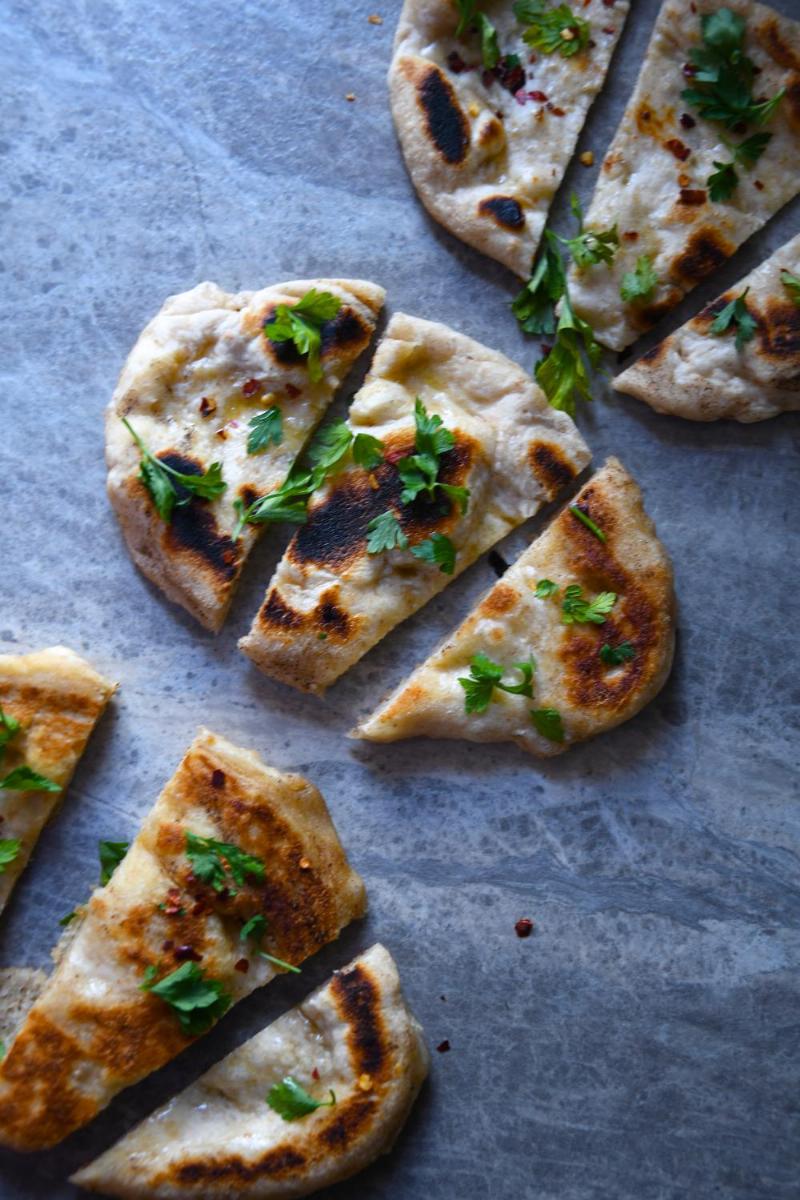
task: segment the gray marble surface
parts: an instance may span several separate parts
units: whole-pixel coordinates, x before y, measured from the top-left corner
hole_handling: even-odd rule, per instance
[[[123,684],[0,926],[0,962],[46,964],[59,916],[83,898],[96,877],[96,839],[130,837],[201,722],[261,752],[277,766],[302,770],[322,789],[371,898],[370,916],[306,967],[251,998],[179,1061],[123,1096],[97,1121],[54,1152],[25,1159],[0,1153],[2,1200],[68,1200],[67,1173],[376,938],[390,946],[432,1046],[449,1038],[450,1054],[434,1054],[430,1082],[393,1155],[333,1195],[368,1200],[707,1200],[798,1196],[798,827],[797,762],[798,418],[785,417],[750,427],[680,423],[600,387],[579,421],[599,461],[614,451],[636,475],[675,563],[680,601],[679,646],[674,673],[659,698],[631,724],[545,765],[509,748],[421,742],[377,748],[346,741],[343,733],[453,625],[494,577],[484,560],[356,667],[321,703],[262,678],[235,650],[285,538],[280,530],[261,544],[223,634],[213,639],[161,598],[131,567],[105,497],[101,416],[128,347],[165,296],[209,277],[231,290],[316,274],[364,275],[388,286],[390,307],[442,320],[532,365],[536,348],[519,336],[506,307],[515,285],[508,275],[432,225],[415,199],[394,139],[384,84],[398,0],[198,0],[191,5],[159,0],[2,0],[2,214],[0,644],[8,651],[65,642]],[[639,0],[581,144],[601,156],[635,77],[657,4]],[[683,311],[692,310],[783,242],[800,224],[797,202],[772,222]],[[555,209],[562,214],[570,185],[588,197],[595,172],[575,165]],[[536,920],[535,936],[518,941],[513,924],[522,915]],[[538,526],[534,521],[508,548],[513,554]]]

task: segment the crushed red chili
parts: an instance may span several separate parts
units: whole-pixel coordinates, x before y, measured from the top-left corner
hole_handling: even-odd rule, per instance
[[[448,1039],[444,1039],[443,1041],[438,1044],[436,1048],[439,1053],[444,1053],[448,1052],[451,1048],[450,1043]]]
[[[248,397],[253,395],[261,389],[261,384],[259,380],[255,379],[249,379],[243,384],[242,389],[243,395]]]
[[[528,918],[520,918],[515,924],[515,929],[516,933],[519,938],[528,938],[531,934],[535,925],[532,920]]]
[[[764,185],[762,181],[758,180],[754,180],[754,186],[757,190],[762,191],[764,190]]]
[[[291,398],[296,398],[301,395],[301,389],[291,383],[287,383],[284,389],[287,395]]]
[[[548,101],[545,107],[555,116],[562,117],[566,115],[565,110],[559,107],[554,105]]]
[[[528,97],[533,100],[544,103],[548,100],[547,94],[539,90],[534,90],[527,93]]]
[[[704,204],[707,198],[707,192],[703,189],[697,189],[681,188],[679,199],[681,204],[698,206]]]
[[[633,242],[638,240],[639,235],[637,231],[625,231],[622,236],[625,240]]]
[[[320,1080],[320,1075],[319,1070],[315,1067],[312,1071],[312,1078],[316,1081]]]
[[[447,63],[450,70],[455,74],[459,74],[467,70],[474,69],[472,65],[465,62],[457,50],[453,50],[447,57]]]
[[[197,962],[201,961],[202,956],[190,945],[182,945],[175,948],[173,952],[173,956],[175,960],[180,962],[189,961]]]
[[[689,113],[682,113],[679,119],[682,127],[687,130],[695,127],[696,123],[695,119]]]
[[[166,900],[163,905],[163,912],[169,916],[179,915],[182,911],[181,896],[180,890],[176,888],[172,888],[168,891]]]
[[[238,960],[234,965],[234,969],[239,972],[245,974],[249,971],[250,964],[248,959],[244,958]]]
[[[664,144],[667,149],[680,161],[684,161],[690,156],[691,150],[679,139],[673,138],[667,140]]]
[[[199,410],[200,414],[205,417],[212,415],[216,412],[217,406],[216,401],[212,398],[204,396],[200,400]]]

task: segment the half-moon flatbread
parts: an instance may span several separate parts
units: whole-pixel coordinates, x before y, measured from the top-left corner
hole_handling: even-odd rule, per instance
[[[672,661],[674,640],[674,601],[671,563],[644,508],[640,489],[618,461],[612,458],[583,488],[573,503],[606,535],[604,543],[567,507],[514,563],[458,629],[354,732],[357,737],[383,742],[415,736],[458,738],[481,742],[513,742],[536,756],[551,756],[630,719],[657,694],[668,676]],[[521,676],[512,664],[535,661],[532,698],[496,690],[485,712],[466,713],[461,677],[469,678],[472,657],[480,654],[509,669],[507,678],[516,685]],[[607,590],[618,597],[603,624],[564,624],[562,606],[566,587],[579,584],[588,600]],[[563,740],[554,740],[536,730],[530,710],[556,711],[563,727]],[[617,646],[629,642],[634,656],[620,665],[607,665],[599,655],[603,645]],[[536,586],[541,579],[559,585],[557,594],[537,599]]]
[[[351,1176],[392,1147],[428,1071],[428,1056],[420,1028],[404,1002],[396,965],[384,946],[375,945],[297,1006],[241,1046],[71,1179],[78,1187],[132,1200],[230,1200],[234,1197],[262,1200],[304,1196]],[[270,1089],[288,1076],[297,1080],[315,1099],[326,1100],[332,1088],[337,1103],[288,1122],[265,1103]]]
[[[628,11],[628,0],[589,0],[573,7],[576,15],[590,24],[592,46],[570,57],[534,52],[521,40],[525,27],[516,19],[508,0],[483,3],[479,7],[497,27],[501,52],[519,56],[520,68],[503,82],[482,70],[477,34],[457,39],[458,10],[454,3],[437,0],[406,0],[400,16],[389,77],[392,112],[405,159],[417,192],[431,215],[460,239],[527,278],[552,199],[558,189],[590,107],[602,84]]]
[[[787,271],[800,281],[800,234],[658,345],[614,380],[616,390],[636,396],[658,411],[702,422],[725,418],[752,423],[784,412],[800,409],[800,300],[782,283],[782,271]],[[748,289],[743,303],[758,325],[754,337],[736,349],[736,325],[720,335],[711,335],[711,325],[725,306]]]
[[[245,561],[260,531],[249,525],[235,543],[230,537],[236,522],[235,499],[249,500],[279,487],[354,361],[368,346],[385,296],[382,288],[361,280],[320,279],[282,283],[256,292],[228,294],[211,282],[170,298],[140,336],[125,365],[106,416],[106,447],[109,495],[135,563],[149,579],[208,628],[217,631],[223,623]],[[174,510],[170,524],[161,519],[139,477],[139,451],[121,420],[125,416],[148,448],[173,468],[186,474],[200,473],[219,461],[227,488],[215,501],[196,498]],[[312,383],[306,362],[289,343],[270,343],[262,329],[279,304],[293,305],[312,288],[332,293],[343,302],[337,316],[322,326],[321,381]],[[282,411],[282,440],[253,455],[246,453],[250,419],[274,405]]]
[[[395,314],[378,346],[368,378],[350,408],[349,424],[353,432],[374,435],[386,446],[384,462],[372,472],[349,463],[311,501],[308,520],[293,538],[275,572],[262,607],[241,647],[266,674],[306,691],[320,694],[397,624],[424,605],[454,577],[412,555],[413,546],[440,532],[456,545],[455,575],[555,496],[583,469],[591,456],[570,417],[550,407],[540,389],[522,369],[502,355],[438,323]],[[466,515],[455,502],[419,500],[403,506],[397,461],[415,452],[414,407],[416,397],[456,436],[456,445],[442,459],[441,478],[450,485],[469,487],[471,494]],[[367,552],[366,526],[386,510],[396,514],[411,545],[373,555]]]
[[[143,987],[153,967],[159,982],[184,964],[195,961],[206,979],[218,982],[233,1004],[275,977],[276,967],[259,955],[255,942],[241,940],[243,925],[259,913],[267,919],[263,950],[295,966],[337,936],[342,928],[365,911],[364,883],[349,866],[321,795],[305,778],[273,771],[255,754],[202,730],[145,820],[128,853],[106,886],[95,890],[48,983],[32,1007],[0,1067],[0,1143],[28,1151],[54,1145],[93,1118],[116,1094],[166,1063],[195,1039],[182,1030],[175,1008]],[[263,880],[246,877],[237,887],[220,891],[193,874],[196,865],[187,855],[187,832],[234,846],[264,862]]]
[[[712,0],[666,0],[659,14],[635,89],[603,164],[585,222],[588,228],[604,229],[617,224],[621,246],[612,264],[572,269],[568,283],[575,311],[591,324],[600,342],[618,351],[656,323],[696,285],[728,259],[741,244],[800,190],[800,25],[764,5],[745,0],[726,0],[724,7],[746,19],[745,49],[757,66],[755,97],[773,97],[785,86],[786,94],[761,132],[772,133],[771,140],[753,168],[737,166],[738,184],[728,200],[711,202],[706,182],[718,162],[729,163],[733,155],[721,138],[740,144],[742,137],[699,115],[680,95],[692,82],[684,72],[692,48],[701,44],[701,16],[721,7]],[[638,256],[649,256],[660,283],[644,300],[623,301],[619,292],[623,274],[634,271]]]
[[[0,706],[6,716],[20,722],[19,731],[8,740],[0,762],[0,778],[4,778],[17,767],[26,766],[60,786],[59,792],[0,790],[0,839],[21,842],[15,859],[0,868],[0,912],[4,908],[16,881],[24,869],[43,828],[59,804],[95,725],[116,688],[74,652],[63,647],[54,647],[23,655],[0,655]]]

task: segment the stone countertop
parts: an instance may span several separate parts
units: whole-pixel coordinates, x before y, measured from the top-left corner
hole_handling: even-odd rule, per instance
[[[232,290],[316,275],[366,276],[387,285],[389,307],[442,320],[532,366],[536,346],[519,335],[506,306],[517,287],[507,274],[433,225],[415,199],[393,134],[385,83],[398,0],[311,0],[307,2],[96,0],[2,0],[2,259],[0,646],[12,652],[64,642],[123,683],[0,926],[0,962],[45,965],[61,914],[82,900],[97,877],[96,839],[131,837],[201,722],[311,779],[323,790],[347,848],[370,891],[370,916],[303,969],[253,996],[178,1061],[120,1098],[96,1122],[49,1155],[0,1155],[2,1200],[68,1200],[67,1173],[376,939],[390,947],[432,1047],[448,1038],[452,1051],[433,1055],[431,1080],[393,1154],[329,1196],[362,1200],[709,1200],[789,1200],[797,1195],[800,1144],[797,1100],[799,891],[797,763],[798,417],[745,426],[702,426],[664,417],[603,387],[578,419],[599,463],[612,451],[635,473],[676,567],[680,606],[677,663],[665,690],[633,723],[543,764],[510,747],[424,742],[379,747],[345,741],[344,732],[450,628],[494,578],[485,558],[374,651],[320,702],[261,677],[235,649],[284,541],[281,530],[261,542],[224,632],[215,639],[170,605],[132,568],[104,494],[103,411],[128,348],[167,295],[209,278]],[[603,153],[633,83],[658,5],[639,0],[579,147]],[[670,320],[668,329],[781,244],[800,223],[793,203]],[[571,186],[588,199],[596,173],[575,163],[554,210],[563,215]],[[533,937],[519,941],[513,923],[524,915],[536,921]],[[513,555],[542,521],[509,540]]]

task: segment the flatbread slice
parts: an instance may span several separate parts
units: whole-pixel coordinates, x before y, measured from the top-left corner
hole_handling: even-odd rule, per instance
[[[590,107],[603,82],[629,8],[627,0],[587,0],[571,7],[585,27],[589,45],[564,58],[561,52],[543,53],[522,41],[527,26],[518,20],[508,0],[481,3],[480,10],[497,26],[499,50],[520,60],[514,67],[504,57],[495,71],[483,71],[478,34],[455,37],[459,16],[456,3],[433,3],[429,0],[406,0],[400,16],[389,77],[392,112],[406,163],[417,191],[428,212],[461,240],[502,263],[521,276],[527,278],[552,199],[558,189]]]
[[[311,501],[308,519],[290,543],[270,582],[265,601],[241,647],[265,673],[303,690],[320,694],[395,626],[425,604],[482,553],[560,492],[588,462],[591,455],[569,416],[550,407],[531,377],[506,357],[438,323],[395,314],[378,346],[368,378],[350,408],[349,425],[352,432],[369,434],[383,443],[384,460],[373,471],[348,463]],[[401,503],[402,482],[396,462],[415,453],[415,403],[416,399],[455,436],[455,446],[442,457],[439,478],[449,486],[465,486],[471,490],[466,514],[456,501],[440,496]],[[372,521],[387,512],[398,519],[410,546],[374,554],[367,551],[367,529]],[[415,557],[412,550],[434,535],[449,538],[456,552],[453,574],[445,574],[437,564]]]
[[[0,655],[0,710],[12,724],[11,731],[0,718],[0,780],[6,779],[25,766],[58,787],[54,790],[14,790],[0,788],[0,886],[0,912],[26,865],[40,834],[59,804],[95,725],[116,688],[74,652],[63,647],[54,647],[23,655]]]
[[[279,969],[262,951],[295,966],[337,936],[342,928],[365,911],[364,883],[349,866],[321,795],[306,779],[269,769],[256,754],[202,730],[142,825],[138,836],[106,886],[95,890],[48,983],[32,1007],[0,1067],[0,1143],[28,1152],[55,1144],[92,1119],[119,1092],[168,1062],[217,1020],[228,1006],[271,980]],[[185,982],[164,985],[174,1004],[151,989],[182,969]],[[202,840],[211,838],[223,847],[217,854]]]
[[[706,306],[699,314],[653,348],[614,380],[614,388],[644,401],[657,411],[704,422],[726,418],[746,422],[763,420],[783,412],[800,409],[800,235],[796,236],[728,291]],[[756,325],[753,337],[737,345],[738,323],[734,320],[726,331],[713,335],[710,327],[727,306],[746,293],[743,304]],[[784,282],[787,272],[797,281],[794,290]]]
[[[713,0],[666,0],[659,14],[635,88],[603,164],[585,222],[588,228],[604,229],[617,224],[621,246],[610,267],[603,264],[570,271],[569,288],[575,311],[593,326],[597,338],[609,348],[622,349],[674,307],[698,283],[719,267],[745,241],[800,190],[800,24],[752,0],[726,0],[722,7]],[[775,97],[782,87],[787,92],[766,124],[734,132],[703,116],[680,95],[693,81],[686,71],[691,49],[701,46],[701,17],[725,7],[746,20],[745,51],[758,68],[753,88],[756,99]],[[719,164],[733,162],[733,153],[723,139],[737,146],[749,135],[770,133],[772,137],[753,167],[737,164],[738,183],[728,199],[712,202],[707,182]],[[659,282],[646,296],[624,302],[619,292],[624,274],[634,272],[640,256],[648,257]]]
[[[131,1198],[221,1200],[304,1196],[354,1175],[393,1146],[428,1071],[428,1055],[421,1028],[407,1008],[394,961],[384,946],[375,945],[299,1004],[233,1052],[70,1180],[77,1186],[111,1196]],[[332,1090],[336,1103],[288,1121],[266,1103],[267,1094],[287,1076],[297,1081],[315,1100],[328,1101]]]
[[[129,356],[108,409],[106,424],[108,491],[134,562],[171,600],[183,606],[207,628],[218,631],[225,618],[245,561],[260,531],[250,525],[236,542],[230,537],[236,522],[235,503],[278,488],[352,365],[369,344],[385,296],[382,288],[361,280],[319,279],[282,283],[259,291],[228,294],[209,281],[167,300],[159,314],[147,325]],[[227,488],[217,499],[194,498],[174,510],[170,522],[162,520],[139,476],[140,452],[122,421],[125,417],[150,451],[183,474],[200,474],[219,461]],[[321,381],[312,381],[307,362],[290,342],[270,342],[262,330],[281,304],[292,306],[312,289],[333,294],[342,304],[336,316],[321,327]],[[281,411],[280,440],[253,454],[246,452],[251,418],[276,406]]]
[[[458,738],[481,742],[513,742],[536,756],[551,756],[630,719],[658,693],[670,672],[674,642],[674,599],[671,563],[644,508],[639,486],[613,457],[506,572],[461,626],[355,732],[355,736],[380,743],[415,736]],[[471,677],[471,662],[479,654],[504,667],[504,680],[516,688],[524,680],[516,664],[534,664],[530,697],[494,689],[485,711],[466,712],[467,692],[458,680]],[[604,593],[615,593],[614,607],[595,605],[606,616],[602,622],[564,623],[566,589],[577,584],[590,604]],[[604,646],[621,651],[622,662],[606,662],[601,651]],[[575,513],[576,508],[604,534],[604,542]],[[537,596],[537,583],[549,580],[550,595]]]

